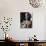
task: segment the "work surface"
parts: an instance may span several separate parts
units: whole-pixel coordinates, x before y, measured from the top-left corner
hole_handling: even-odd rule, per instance
[[[24,46],[31,46],[29,45],[34,46],[35,46],[40,44],[41,46],[41,43],[46,46],[46,40],[42,40],[36,41],[31,40],[33,41],[25,40],[11,40],[7,39],[5,40],[0,40],[3,41],[7,41],[5,42],[7,43],[3,42],[3,44],[8,45],[12,45],[16,46],[14,45],[19,46],[20,44],[24,44]],[[2,43],[1,41],[0,44]]]
[[[25,42],[25,43],[30,42],[34,42],[34,43],[38,42],[41,43],[39,42],[44,43],[46,43],[46,40],[40,40],[36,41],[30,40],[8,40],[6,41],[17,42],[22,42],[20,43]]]
[[[23,40],[17,40],[12,42],[46,42],[46,40],[43,40],[35,41]]]
[[[36,41],[30,40],[11,40],[8,39],[4,40],[0,40],[0,42],[8,41],[15,42],[41,42],[46,43],[46,40],[40,40]]]

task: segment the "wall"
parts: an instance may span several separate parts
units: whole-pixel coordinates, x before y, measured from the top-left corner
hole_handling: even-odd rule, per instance
[[[12,17],[13,18],[12,22],[13,20],[12,25],[10,31],[7,32],[11,34],[9,35],[11,35],[18,40],[28,40],[30,36],[31,38],[35,33],[37,35],[37,39],[42,40],[46,40],[45,37],[45,33],[46,35],[45,30],[46,30],[45,27],[46,27],[45,24],[45,20],[46,12],[45,14],[46,10],[46,7],[43,3],[42,7],[38,8],[34,8],[30,5],[28,0],[0,0],[0,18],[4,16],[8,17]],[[32,14],[33,18],[33,27],[30,29],[21,29],[20,26],[20,12],[30,12]],[[2,35],[2,33],[5,34],[1,31],[0,30],[0,35]],[[3,39],[5,38],[1,36],[0,36],[0,39],[4,38]]]

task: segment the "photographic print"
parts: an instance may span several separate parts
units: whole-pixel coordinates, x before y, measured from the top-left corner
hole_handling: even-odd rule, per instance
[[[20,24],[21,28],[32,28],[32,17],[31,13],[27,12],[20,12]]]
[[[44,0],[29,0],[29,2],[32,6],[32,7],[36,8],[40,7],[40,4],[41,6],[43,2],[42,1]]]

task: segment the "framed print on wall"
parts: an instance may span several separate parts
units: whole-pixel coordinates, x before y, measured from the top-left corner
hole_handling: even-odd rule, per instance
[[[38,7],[42,6],[43,2],[43,0],[29,0],[30,5],[34,8],[38,8]]]
[[[32,28],[32,17],[31,13],[27,12],[20,12],[20,27],[23,28]]]

